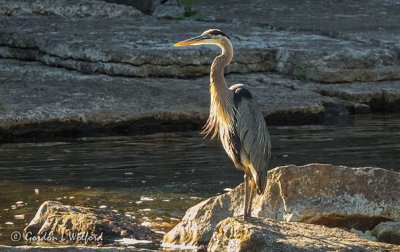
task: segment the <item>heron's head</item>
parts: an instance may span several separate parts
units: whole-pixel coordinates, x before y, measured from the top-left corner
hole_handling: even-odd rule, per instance
[[[221,31],[217,29],[211,29],[204,32],[200,35],[174,44],[174,46],[179,47],[194,45],[200,45],[209,44],[214,45],[221,46],[222,42],[228,40],[229,42],[229,38]]]

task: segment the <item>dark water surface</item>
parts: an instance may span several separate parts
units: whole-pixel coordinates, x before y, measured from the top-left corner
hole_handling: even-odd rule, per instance
[[[186,209],[205,198],[224,192],[224,188],[233,188],[243,180],[243,173],[234,169],[217,141],[202,138],[196,131],[182,133],[162,133],[153,135],[72,139],[62,142],[28,143],[9,143],[0,145],[0,244],[20,245],[24,242],[12,242],[10,236],[13,231],[21,232],[34,215],[40,204],[46,200],[57,200],[64,203],[94,207],[105,207],[134,216],[144,222],[152,222],[158,230],[166,231],[183,216]],[[316,162],[355,166],[375,166],[400,171],[400,115],[382,116],[371,116],[353,117],[344,125],[321,125],[269,127],[273,146],[271,167],[289,164],[299,165]]]

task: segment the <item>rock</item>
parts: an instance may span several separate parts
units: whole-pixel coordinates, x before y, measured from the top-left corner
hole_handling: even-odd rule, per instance
[[[379,241],[395,244],[400,245],[400,222],[395,222],[389,221],[387,222],[383,222],[377,225],[372,231],[373,234],[377,237]]]
[[[107,2],[119,4],[125,4],[123,5],[133,6],[139,10],[143,12],[148,14],[153,12],[159,4],[161,2],[158,0],[104,0]]]
[[[345,40],[361,41],[372,46],[378,46],[387,47],[400,46],[400,25],[397,14],[399,9],[399,3],[395,1],[388,2],[384,2],[377,0],[370,0],[366,1],[358,0],[350,2],[345,1],[341,2],[322,1],[310,2],[303,1],[297,3],[294,9],[292,1],[272,0],[268,2],[268,7],[265,7],[263,0],[257,0],[250,2],[245,2],[238,0],[220,0],[216,6],[213,0],[203,0],[201,1],[193,1],[193,8],[199,12],[202,16],[203,20],[208,21],[220,20],[221,22],[236,23],[250,23],[254,26],[270,27],[281,30],[298,31],[307,32],[315,34],[322,34],[334,38]],[[381,13],[385,16],[376,15],[376,13]],[[231,8],[223,8],[228,4]],[[376,29],[369,29],[372,27],[376,27]]]
[[[269,172],[268,177],[269,181],[259,209],[255,208],[257,215],[282,220],[318,224],[335,227],[355,228],[361,230],[371,229],[380,222],[388,220],[400,220],[400,191],[394,190],[400,186],[400,173],[379,168],[366,167],[358,168],[319,164],[311,164],[303,166],[296,166],[292,165],[275,168]]]
[[[131,238],[137,240],[141,240],[150,241],[154,244],[158,243],[161,237],[157,234],[148,228],[141,226],[139,222],[131,218],[121,215],[109,210],[97,209],[75,206],[65,205],[60,202],[52,201],[46,201],[40,207],[32,220],[24,230],[24,236],[28,241],[33,242],[41,241],[57,243],[73,243],[96,244],[106,244],[115,242],[115,240],[123,238]]]
[[[326,96],[335,97],[351,102],[365,104],[369,106],[372,111],[377,111],[396,112],[400,111],[400,81],[383,81],[378,83],[370,82],[363,82],[365,83],[358,82],[346,84],[343,83],[339,84],[318,84],[312,83],[303,88],[308,90],[312,90]],[[359,106],[354,109],[360,109]]]
[[[116,77],[101,75],[85,75],[75,71],[45,66],[36,62],[27,62],[2,59],[0,63],[0,81],[7,85],[0,85],[0,99],[2,106],[0,114],[0,138],[5,140],[17,137],[26,137],[79,136],[92,136],[108,134],[134,134],[161,131],[200,129],[208,116],[210,96],[209,91],[209,77],[204,77],[187,80],[172,78],[138,78]],[[232,83],[245,83],[251,88],[270,124],[284,124],[321,122],[325,108],[324,104],[333,99],[309,90],[293,89],[297,82],[275,74],[259,74],[240,75],[232,74],[227,76],[227,82]]]
[[[137,250],[126,248],[128,247],[118,247],[114,246],[100,247],[98,246],[94,247],[86,246],[78,246],[68,245],[70,246],[63,245],[59,245],[52,247],[47,244],[46,245],[40,246],[27,245],[21,246],[12,246],[0,245],[0,251],[3,252],[47,252],[49,251],[62,252],[110,252],[137,251]]]
[[[397,49],[373,47],[356,41],[334,39],[327,36],[295,32],[270,30],[244,23],[232,30],[231,23],[211,22],[198,22],[183,20],[169,20],[165,19],[161,22],[154,18],[147,16],[135,18],[105,18],[101,19],[87,18],[74,19],[53,16],[44,18],[36,17],[2,17],[0,24],[0,57],[39,61],[51,66],[67,68],[84,73],[99,73],[115,76],[148,77],[191,77],[208,75],[212,59],[217,53],[219,49],[210,47],[186,48],[173,48],[172,45],[177,41],[195,35],[211,27],[218,27],[230,35],[236,53],[231,64],[227,69],[227,73],[244,73],[273,71],[299,79],[305,82],[313,80],[326,83],[339,82],[390,80],[400,79],[400,68]],[[11,27],[22,27],[17,30]]]
[[[400,251],[400,246],[368,241],[342,229],[334,228],[329,228],[322,226],[308,224],[279,221],[279,222],[264,218],[257,219],[253,218],[247,221],[243,221],[241,217],[237,218],[228,218],[220,222],[216,228],[208,246],[208,251],[286,251],[284,252],[314,251]]]
[[[123,6],[115,4],[111,4],[100,0],[59,0],[55,1],[51,0],[26,0],[22,1],[4,0],[0,4],[0,15],[11,16],[22,16],[33,15],[50,16],[55,15],[55,16],[79,18],[88,17],[94,18],[113,17],[138,17],[142,15],[137,9],[129,6]]]
[[[400,192],[395,189],[400,187],[400,173],[378,168],[365,167],[361,168],[353,168],[323,164],[311,164],[303,166],[297,166],[293,165],[278,167],[268,172],[268,182],[264,195],[256,196],[253,203],[253,216],[270,218],[278,221],[299,222],[322,225],[330,227],[353,228],[364,231],[372,229],[381,222],[391,220],[400,221]],[[196,205],[188,210],[180,223],[164,236],[163,243],[168,244],[179,244],[205,246],[210,238],[217,224],[224,219],[231,216],[238,216],[243,214],[243,183],[231,191],[222,195],[213,197]]]
[[[164,235],[162,246],[167,247],[176,244],[186,246],[191,246],[206,247],[218,223],[228,217],[233,216],[237,216],[243,214],[243,204],[241,195],[244,191],[244,186],[240,185],[233,190],[229,192],[219,196],[212,197],[188,209],[181,222],[176,225],[171,231]]]

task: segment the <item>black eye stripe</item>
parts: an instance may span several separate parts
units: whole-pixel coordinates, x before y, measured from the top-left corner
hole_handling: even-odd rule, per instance
[[[214,30],[210,30],[207,34],[207,36],[211,36],[209,37],[214,36],[221,35],[226,37],[229,38],[226,34],[219,30],[215,29]]]

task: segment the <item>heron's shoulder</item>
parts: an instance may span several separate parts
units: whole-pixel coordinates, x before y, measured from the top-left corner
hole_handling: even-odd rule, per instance
[[[235,84],[230,87],[234,94],[234,101],[236,106],[243,100],[241,99],[246,99],[250,100],[252,99],[252,95],[250,91],[242,84]]]

